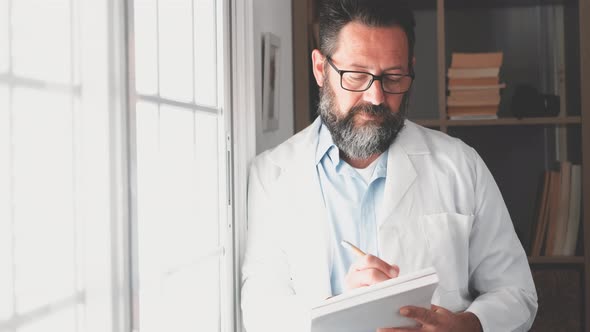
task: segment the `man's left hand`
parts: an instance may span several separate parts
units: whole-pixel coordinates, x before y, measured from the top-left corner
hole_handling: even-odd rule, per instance
[[[386,328],[378,329],[378,332],[408,332],[412,331],[447,332],[477,332],[482,331],[481,325],[476,315],[470,312],[454,313],[440,306],[432,305],[430,310],[424,308],[412,306],[407,306],[400,309],[400,315],[416,320],[420,327],[408,328]]]

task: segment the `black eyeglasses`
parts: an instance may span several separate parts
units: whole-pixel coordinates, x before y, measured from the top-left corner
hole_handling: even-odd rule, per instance
[[[330,65],[341,77],[340,84],[343,89],[354,92],[362,92],[368,90],[375,80],[381,81],[382,91],[389,94],[402,94],[407,92],[411,86],[415,76],[413,72],[409,74],[392,74],[374,75],[367,72],[357,71],[341,70],[336,67],[331,60],[329,56],[325,58]]]

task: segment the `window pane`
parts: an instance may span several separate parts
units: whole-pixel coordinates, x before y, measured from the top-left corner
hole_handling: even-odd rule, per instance
[[[70,81],[72,59],[71,54],[71,15],[70,0],[12,0],[13,10],[13,57],[15,74],[32,78],[48,81],[66,83]]]
[[[180,331],[204,331],[211,332],[220,331],[220,259],[217,255],[202,261],[195,265],[189,266],[182,270],[169,274],[163,274],[157,282],[148,282],[142,280],[140,295],[140,332]]]
[[[218,61],[217,19],[216,0],[159,0],[155,6],[158,13],[155,17],[153,0],[135,0],[136,32],[136,52],[137,90],[139,94],[149,94],[154,88],[151,79],[154,75],[151,70],[156,66],[160,100],[137,102],[136,109],[137,196],[137,223],[135,228],[136,270],[133,279],[138,298],[134,303],[138,328],[142,332],[169,330],[180,331],[220,331],[221,274],[219,265],[225,261],[220,233],[222,210],[226,208],[220,190],[225,184],[219,170],[220,163],[225,162],[225,153],[220,149],[223,119],[219,114],[195,110],[191,107],[172,106],[166,99],[217,107],[219,90],[217,73],[222,63]],[[157,66],[152,58],[140,59],[147,53],[154,53],[158,53]]]
[[[194,16],[195,20],[195,90],[196,102],[205,105],[211,105],[215,106],[217,103],[217,68],[216,59],[217,55],[216,34],[216,15],[215,0],[195,0]]]
[[[192,73],[193,69],[192,60],[192,0],[168,0],[159,2],[159,24],[160,84],[160,92],[163,97],[183,101],[192,101],[193,97],[193,86]]]
[[[139,289],[140,328],[142,332],[168,329],[176,331],[213,331],[218,329],[219,301],[219,255],[203,260],[202,256],[219,247],[219,210],[217,135],[217,115],[196,115],[192,110],[162,106],[159,113],[156,105],[145,103],[137,103],[138,211]],[[207,313],[202,318],[199,313]]]
[[[0,85],[0,272],[0,294],[4,294],[0,298],[0,321],[8,319],[12,314],[12,231],[12,223],[10,207],[11,197],[10,188],[10,113],[8,95],[8,89],[4,86]]]
[[[136,107],[137,149],[137,180],[138,192],[137,199],[138,209],[137,213],[138,223],[137,227],[139,244],[140,257],[153,257],[153,260],[146,259],[140,262],[141,268],[149,275],[156,273],[159,269],[160,252],[159,247],[152,245],[158,240],[157,236],[160,230],[164,226],[159,224],[162,210],[159,206],[160,191],[159,174],[159,124],[159,114],[157,105],[139,102]]]
[[[195,154],[199,160],[195,165],[196,185],[199,189],[194,204],[198,213],[196,217],[199,225],[199,231],[196,238],[201,245],[199,250],[208,250],[219,245],[219,208],[221,202],[219,202],[219,188],[221,184],[219,181],[219,163],[220,157],[218,152],[219,146],[218,137],[218,116],[214,114],[197,112],[194,121],[196,130],[195,139]]]
[[[194,115],[192,111],[164,106],[161,106],[160,123],[160,137],[161,169],[160,178],[162,182],[161,193],[167,193],[161,197],[161,207],[165,214],[166,232],[160,235],[166,244],[163,252],[166,257],[166,268],[172,268],[184,264],[195,258],[200,252],[199,234],[207,233],[209,238],[205,240],[211,242],[212,235],[200,228],[197,217],[199,212],[197,204],[199,195],[206,191],[197,180],[199,164],[208,162],[200,156],[196,156],[194,147],[195,141]],[[214,246],[216,242],[209,247],[209,249]]]
[[[47,332],[51,331],[68,332],[76,332],[75,307],[71,306],[62,309],[54,313],[48,314],[41,314],[38,320],[34,320],[30,323],[25,324],[21,328],[17,328],[16,332]]]
[[[14,197],[16,278],[17,312],[22,314],[39,306],[47,305],[57,300],[73,295],[75,290],[74,239],[73,152],[71,99],[66,95],[49,93],[39,90],[14,88]],[[39,255],[39,250],[43,250],[43,255]]]
[[[177,272],[166,275],[163,281],[162,293],[163,303],[163,320],[171,323],[168,327],[170,331],[209,331],[214,332],[220,330],[219,322],[220,300],[220,259],[217,255]]]
[[[157,15],[156,0],[138,0],[134,2],[135,15],[134,19],[135,41],[135,52],[136,90],[141,94],[146,94],[150,95],[157,94]]]
[[[9,22],[8,9],[8,0],[0,0],[0,73],[8,70],[9,56],[10,48],[9,50],[8,33]]]

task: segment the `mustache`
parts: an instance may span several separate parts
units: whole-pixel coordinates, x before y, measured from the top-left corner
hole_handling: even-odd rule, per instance
[[[383,104],[376,105],[365,103],[362,104],[356,105],[350,108],[349,112],[346,117],[351,119],[355,115],[359,113],[365,113],[370,115],[381,116],[388,116],[392,114],[391,109],[387,106]]]

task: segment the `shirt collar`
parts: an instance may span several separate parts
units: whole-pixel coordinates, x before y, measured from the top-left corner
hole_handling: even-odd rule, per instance
[[[375,170],[373,172],[373,179],[381,178],[382,177],[386,177],[387,169],[388,154],[389,152],[390,151],[386,150],[379,156]]]
[[[322,123],[319,129],[319,136],[315,159],[315,165],[317,166],[325,156],[328,155],[334,165],[338,165],[340,163],[339,150],[334,143],[331,134],[326,126]]]

